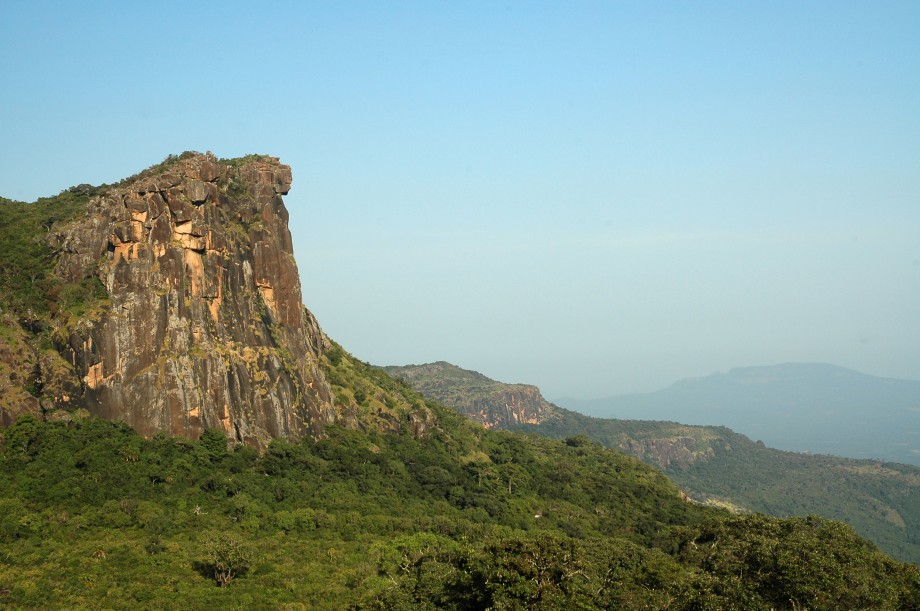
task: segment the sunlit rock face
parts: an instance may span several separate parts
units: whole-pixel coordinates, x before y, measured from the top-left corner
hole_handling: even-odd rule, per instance
[[[59,229],[52,238],[62,253],[55,272],[70,282],[95,274],[105,285],[109,299],[58,336],[58,349],[84,383],[80,402],[94,415],[124,421],[144,435],[160,433],[197,438],[206,427],[218,427],[238,442],[262,446],[272,437],[295,438],[320,432],[335,417],[329,386],[316,365],[322,349],[322,334],[313,316],[302,305],[301,289],[283,197],[291,185],[291,168],[270,157],[251,157],[225,164],[209,154],[188,156],[108,190],[89,204],[87,215]]]
[[[523,424],[538,424],[544,421],[552,411],[536,386],[516,384],[500,389],[496,389],[489,398],[477,398],[470,401],[465,409],[468,415],[481,422],[488,428],[506,428]]]

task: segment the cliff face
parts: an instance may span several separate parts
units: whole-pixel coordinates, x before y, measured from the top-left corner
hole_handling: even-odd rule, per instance
[[[502,388],[492,390],[487,397],[472,398],[464,407],[465,413],[484,424],[488,428],[505,428],[512,425],[525,424],[537,424],[541,422],[549,409],[538,388],[534,386],[519,384],[515,384]]]
[[[90,202],[86,216],[57,229],[49,239],[61,253],[54,273],[71,284],[95,276],[103,283],[109,298],[93,305],[89,312],[55,331],[56,347],[82,382],[82,397],[58,397],[59,402],[79,402],[93,414],[110,419],[121,419],[146,436],[160,431],[195,438],[207,427],[222,428],[232,440],[262,446],[272,437],[316,434],[335,417],[329,386],[316,365],[322,351],[322,335],[314,318],[302,305],[300,284],[282,197],[291,186],[291,169],[270,157],[255,157],[224,164],[209,154],[190,156],[112,188]]]
[[[638,458],[644,462],[658,466],[661,470],[676,469],[686,470],[696,463],[711,460],[715,455],[715,450],[710,446],[700,447],[699,439],[688,436],[674,436],[657,438],[628,438],[621,441],[617,446],[622,451]]]
[[[525,424],[540,424],[553,413],[553,406],[544,400],[537,386],[518,384],[506,384],[492,380],[475,371],[469,371],[445,362],[438,362],[424,365],[393,366],[384,368],[390,375],[402,379],[425,396],[441,402],[490,428],[505,428]]]

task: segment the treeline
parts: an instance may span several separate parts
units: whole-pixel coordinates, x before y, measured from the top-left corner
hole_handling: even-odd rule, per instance
[[[367,609],[449,608],[456,609],[660,608],[681,609],[858,608],[911,609],[920,607],[920,569],[891,560],[845,525],[813,517],[783,520],[757,515],[739,517],[687,503],[663,475],[620,453],[605,449],[581,436],[559,441],[480,429],[434,403],[429,405],[440,424],[426,435],[366,433],[332,426],[323,440],[273,441],[263,454],[244,446],[229,448],[223,433],[211,429],[198,441],[160,437],[144,439],[125,426],[91,418],[49,423],[24,416],[4,432],[0,455],[0,606],[37,608],[124,607]]]

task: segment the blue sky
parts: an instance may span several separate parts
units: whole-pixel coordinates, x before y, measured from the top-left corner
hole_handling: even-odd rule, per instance
[[[29,201],[76,184],[113,182],[184,150],[212,151],[223,158],[255,152],[276,155],[294,168],[294,184],[287,201],[306,303],[329,334],[357,356],[378,365],[447,360],[505,381],[537,383],[548,397],[589,397],[658,389],[676,380],[740,366],[822,360],[878,375],[920,379],[920,2],[466,2],[308,3],[49,2],[8,0],[0,5],[0,195]]]

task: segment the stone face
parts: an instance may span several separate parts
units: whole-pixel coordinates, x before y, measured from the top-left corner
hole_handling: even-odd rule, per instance
[[[664,470],[671,468],[687,469],[695,463],[700,461],[705,462],[713,458],[716,453],[712,447],[698,449],[699,443],[693,437],[683,436],[637,439],[623,439],[618,445],[619,449],[648,463],[653,464]]]
[[[282,195],[290,188],[291,170],[271,157],[248,161],[237,167],[222,163],[209,154],[184,158],[158,175],[115,188],[90,203],[87,216],[59,229],[53,238],[62,252],[55,273],[72,281],[91,275],[99,276],[109,293],[108,305],[81,320],[58,343],[59,352],[73,366],[85,387],[80,401],[92,414],[124,421],[146,436],[160,432],[196,438],[209,426],[223,429],[231,440],[261,446],[274,436],[294,438],[321,432],[322,426],[335,418],[329,386],[316,365],[322,350],[321,332],[302,304],[300,285]]]
[[[196,204],[200,204],[205,202],[208,196],[209,192],[208,188],[205,182],[198,180],[188,180],[185,184],[185,194],[192,203]]]

